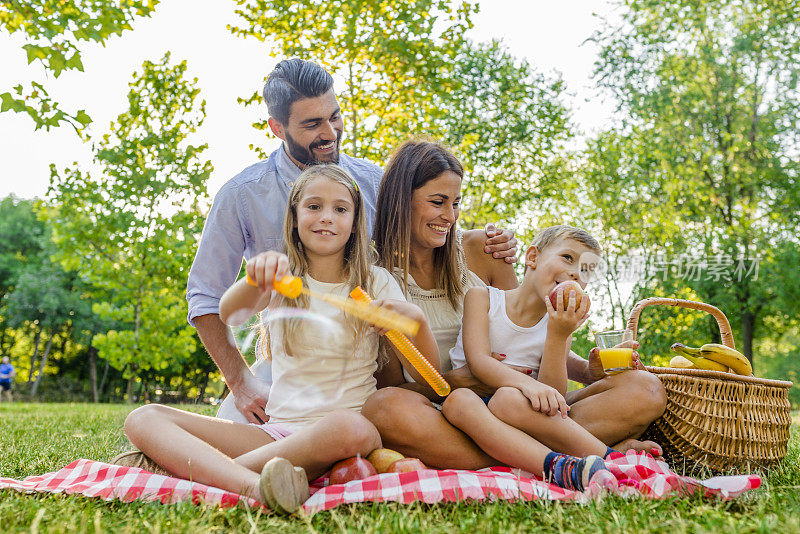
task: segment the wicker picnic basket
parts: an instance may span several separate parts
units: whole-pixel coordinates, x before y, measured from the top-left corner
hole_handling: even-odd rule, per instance
[[[645,435],[661,444],[668,458],[686,458],[717,472],[736,468],[745,469],[755,466],[766,466],[786,456],[791,421],[788,391],[793,382],[758,378],[717,371],[655,367],[646,368],[658,376],[666,390],[668,400],[665,413],[650,425]],[[648,298],[637,303],[631,311],[628,326],[635,340],[640,313],[645,307],[653,305],[668,305],[704,311],[712,315],[719,325],[722,344],[735,349],[729,321],[718,308],[702,302],[664,298]]]

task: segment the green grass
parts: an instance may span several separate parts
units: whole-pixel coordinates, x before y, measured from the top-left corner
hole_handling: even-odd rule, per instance
[[[9,490],[0,491],[0,531],[4,532],[275,532],[387,532],[521,532],[534,530],[544,532],[725,532],[800,532],[800,433],[795,425],[788,459],[766,474],[763,487],[732,502],[721,502],[697,497],[657,501],[610,499],[588,505],[560,504],[546,502],[520,503],[499,502],[428,505],[365,504],[344,506],[306,518],[279,518],[241,507],[226,510],[189,504],[167,505],[137,502],[126,504],[76,496],[44,494],[25,495]],[[121,429],[124,418],[132,407],[121,405],[54,404],[1,404],[0,409],[0,475],[16,478],[53,471],[80,457],[106,460],[128,446]],[[208,407],[187,408],[202,413],[211,413]]]

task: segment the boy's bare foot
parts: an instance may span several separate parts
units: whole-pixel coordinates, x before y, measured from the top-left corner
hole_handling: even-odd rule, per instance
[[[616,451],[624,453],[632,449],[638,453],[643,451],[651,454],[656,457],[662,456],[663,452],[661,446],[654,442],[649,440],[642,441],[631,438],[622,441],[611,447]]]

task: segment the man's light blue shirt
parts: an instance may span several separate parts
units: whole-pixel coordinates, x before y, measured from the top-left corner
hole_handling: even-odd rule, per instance
[[[283,223],[290,190],[301,171],[288,156],[282,145],[266,159],[247,168],[223,185],[216,196],[206,220],[195,258],[189,273],[187,286],[188,318],[192,325],[194,317],[219,313],[219,301],[224,291],[234,283],[240,271],[243,257],[247,260],[260,253],[270,250],[283,251]],[[371,236],[374,223],[378,190],[382,175],[381,168],[370,162],[341,154],[339,164],[355,178],[363,198],[368,232]]]

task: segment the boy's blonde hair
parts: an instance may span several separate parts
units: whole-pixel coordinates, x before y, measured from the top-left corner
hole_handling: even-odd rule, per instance
[[[593,237],[585,230],[579,228],[566,225],[555,225],[546,228],[537,233],[533,239],[531,246],[535,246],[540,253],[558,240],[567,239],[572,239],[582,244],[600,256],[602,251],[601,247],[597,240]]]
[[[307,167],[294,183],[289,196],[283,227],[284,250],[289,260],[290,273],[303,278],[308,272],[308,262],[296,227],[297,219],[297,208],[307,184],[318,178],[323,177],[345,186],[350,194],[354,207],[353,231],[345,247],[344,256],[344,267],[347,284],[350,289],[360,286],[370,293],[372,284],[371,266],[374,262],[375,254],[369,243],[366,226],[366,216],[361,195],[355,180],[347,171],[335,164],[321,164]],[[285,353],[291,357],[301,323],[301,319],[285,319],[283,323],[283,344]],[[294,308],[309,309],[309,296],[302,294],[294,299],[280,297],[279,305]],[[362,340],[368,329],[367,323],[348,316],[347,325],[353,329],[357,345]],[[268,331],[263,325],[263,321],[259,321],[261,328],[261,339],[259,345],[263,356],[270,357]]]

